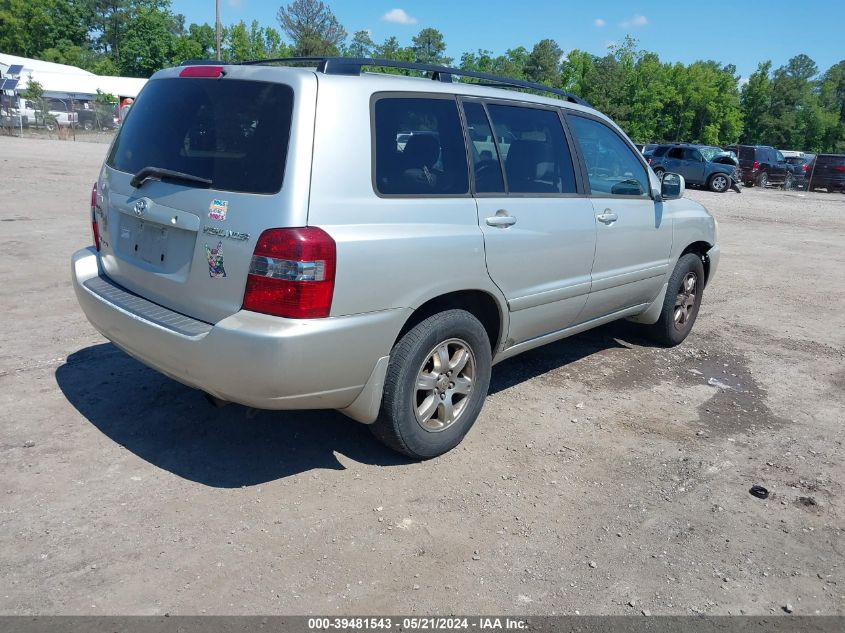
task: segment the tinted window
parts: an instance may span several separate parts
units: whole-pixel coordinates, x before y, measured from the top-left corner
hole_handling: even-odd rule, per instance
[[[278,192],[282,185],[290,131],[294,92],[290,87],[279,84],[229,79],[212,80],[207,79],[174,78],[150,81],[139,96],[123,124],[107,160],[108,165],[117,170],[134,174],[149,165],[210,179],[214,189],[267,194]]]
[[[755,160],[755,150],[753,147],[745,146],[740,146],[739,149],[738,155],[741,160],[746,160],[751,161]]]
[[[817,160],[819,165],[845,165],[845,155],[820,155]]]
[[[471,152],[474,168],[475,191],[480,193],[499,192],[505,191],[498,151],[488,119],[483,106],[478,103],[464,103],[464,108],[468,134],[471,145]]]
[[[629,146],[624,142],[620,136],[604,124],[594,120],[578,116],[570,116],[570,121],[572,129],[581,149],[593,194],[650,196],[649,182],[645,169]]]
[[[667,158],[674,159],[684,159],[684,152],[683,148],[676,147],[669,150],[667,154]]]
[[[513,193],[576,193],[574,168],[559,116],[555,111],[522,107],[498,105],[489,105],[488,110],[499,141],[506,174],[508,192]]]
[[[657,157],[663,156],[667,151],[669,148],[669,146],[660,146],[655,149],[652,155],[652,156]]]
[[[450,99],[382,98],[375,103],[375,174],[377,190],[382,194],[395,195],[423,195],[468,194],[468,170],[462,129],[456,102]],[[403,142],[398,141],[400,137],[408,139]]]

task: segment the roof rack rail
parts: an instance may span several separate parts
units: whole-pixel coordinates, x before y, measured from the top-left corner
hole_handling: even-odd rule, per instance
[[[481,80],[483,85],[490,87],[505,87],[518,88],[553,94],[566,100],[583,106],[592,107],[587,101],[569,92],[537,83],[480,72],[429,64],[385,59],[349,57],[287,57],[239,62],[240,65],[259,65],[280,63],[295,64],[314,64],[318,73],[355,76],[360,75],[364,66],[370,66],[408,70],[430,73],[433,80],[450,83],[455,76]]]

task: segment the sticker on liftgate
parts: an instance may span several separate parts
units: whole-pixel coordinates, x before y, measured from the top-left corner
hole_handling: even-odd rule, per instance
[[[209,206],[208,218],[213,220],[222,221],[226,219],[229,203],[227,200],[213,199]]]
[[[211,248],[205,243],[205,248],[209,270],[209,276],[212,278],[225,278],[227,275],[224,267],[223,248],[222,242],[219,242],[215,248]]]

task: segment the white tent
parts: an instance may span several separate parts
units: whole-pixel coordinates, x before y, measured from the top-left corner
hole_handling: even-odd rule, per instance
[[[0,71],[5,76],[10,66],[20,64],[23,68],[19,75],[20,80],[15,90],[18,94],[25,89],[31,79],[40,83],[45,91],[45,96],[63,99],[93,99],[99,91],[113,95],[119,98],[135,97],[147,81],[146,79],[108,76],[100,76],[76,67],[0,53]]]

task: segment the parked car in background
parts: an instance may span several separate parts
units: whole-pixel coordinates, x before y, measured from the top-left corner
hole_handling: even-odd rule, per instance
[[[786,161],[792,174],[792,188],[799,189],[806,189],[815,155],[811,154],[804,154],[802,151],[801,156],[786,156]]]
[[[22,99],[20,110],[15,113],[26,117],[30,125],[38,127],[44,127],[51,131],[59,127],[67,127],[78,124],[78,116],[76,112],[69,112],[66,110],[57,110],[55,104],[51,102],[50,109],[47,117],[43,116],[43,112],[37,110],[34,102]]]
[[[786,188],[792,188],[792,173],[782,153],[771,146],[755,145],[734,145],[723,148],[735,153],[739,159],[739,168],[743,184],[747,186],[754,186],[765,187],[770,184],[782,185]]]
[[[97,109],[92,107],[90,108],[82,108],[75,111],[78,118],[79,127],[88,130],[103,130],[114,129],[118,126],[115,120],[115,113],[109,109]]]
[[[650,143],[643,146],[641,150],[642,154],[647,157],[651,155],[660,145],[655,143]]]
[[[661,178],[664,172],[672,172],[683,175],[687,184],[705,186],[716,193],[723,193],[730,189],[732,183],[739,178],[737,168],[733,161],[720,161],[715,159],[721,156],[727,157],[725,151],[718,147],[702,145],[682,144],[668,145],[662,156],[652,155],[650,163],[657,176]]]
[[[810,166],[810,179],[808,189],[814,191],[820,188],[826,189],[828,192],[839,191],[845,193],[845,155],[841,154],[819,154],[815,160],[815,164]]]

